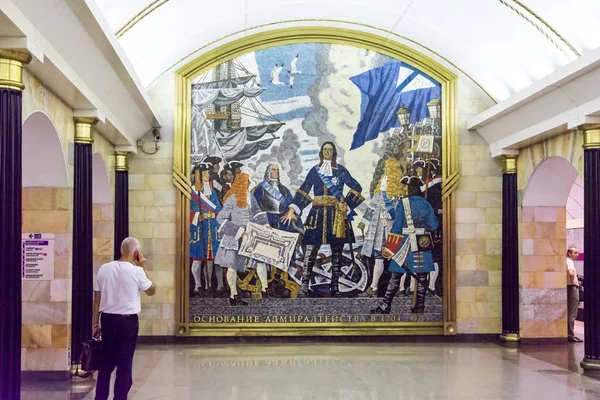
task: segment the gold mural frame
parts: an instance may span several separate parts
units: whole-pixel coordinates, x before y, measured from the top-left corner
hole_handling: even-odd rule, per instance
[[[360,31],[329,27],[298,27],[273,30],[255,34],[227,43],[200,56],[177,71],[175,77],[176,102],[175,106],[173,182],[178,189],[176,199],[177,214],[176,285],[175,332],[176,336],[370,336],[415,335],[456,335],[456,310],[455,225],[454,219],[455,201],[454,193],[459,184],[458,141],[458,79],[456,75],[438,62],[407,46],[381,36]],[[281,45],[300,43],[321,43],[347,45],[372,50],[405,62],[421,70],[442,84],[442,159],[443,243],[443,269],[444,273],[443,322],[370,322],[280,323],[229,323],[219,322],[198,324],[190,321],[189,310],[189,219],[191,179],[190,178],[191,84],[193,79],[202,73],[228,60],[250,52]]]

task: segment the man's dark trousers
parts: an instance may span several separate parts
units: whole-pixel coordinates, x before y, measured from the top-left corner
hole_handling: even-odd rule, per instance
[[[95,400],[107,400],[109,395],[110,381],[113,370],[116,368],[116,379],[114,389],[114,400],[126,400],[129,391],[132,385],[132,366],[138,333],[139,328],[138,317],[136,314],[125,316],[101,313],[101,323],[102,337],[104,361],[103,366],[98,372],[96,392]]]

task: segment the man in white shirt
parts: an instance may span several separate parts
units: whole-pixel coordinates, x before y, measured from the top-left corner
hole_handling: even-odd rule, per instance
[[[579,303],[579,284],[576,272],[574,261],[578,259],[579,253],[578,249],[574,247],[568,247],[566,263],[567,267],[567,274],[568,314],[568,342],[581,342],[583,341],[574,335],[574,325],[577,315]]]
[[[99,270],[94,285],[94,337],[100,334],[99,320],[101,320],[101,329],[104,355],[103,366],[99,369],[96,388],[96,400],[108,400],[110,381],[113,370],[117,369],[114,390],[114,400],[126,400],[132,384],[132,365],[139,328],[138,319],[138,314],[141,310],[141,291],[152,297],[156,291],[156,286],[148,277],[145,267],[146,261],[140,250],[140,245],[137,239],[128,236],[121,244],[121,259],[102,265]]]

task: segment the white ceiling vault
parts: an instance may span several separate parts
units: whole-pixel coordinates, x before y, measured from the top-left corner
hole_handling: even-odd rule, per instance
[[[600,2],[596,0],[579,0],[572,2],[561,0],[271,0],[231,0],[227,1],[191,0],[95,0],[108,23],[119,39],[120,43],[144,85],[148,88],[160,75],[214,47],[258,31],[301,25],[337,26],[373,32],[407,44],[421,51],[429,49],[475,81],[498,103],[600,45]]]

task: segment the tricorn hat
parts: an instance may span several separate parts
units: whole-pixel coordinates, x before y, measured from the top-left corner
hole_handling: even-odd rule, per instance
[[[203,162],[208,163],[209,163],[212,165],[214,165],[219,163],[223,160],[219,157],[209,155],[204,158]]]
[[[422,180],[419,177],[415,176],[405,176],[401,179],[401,183],[406,185],[409,186],[416,186],[420,187],[424,184]]]
[[[197,165],[197,169],[201,172],[205,171],[213,169],[212,168],[212,164],[208,162],[202,162]]]
[[[225,165],[225,169],[228,169],[232,171],[235,171],[235,169],[243,167],[243,164],[237,161],[231,161]]]

